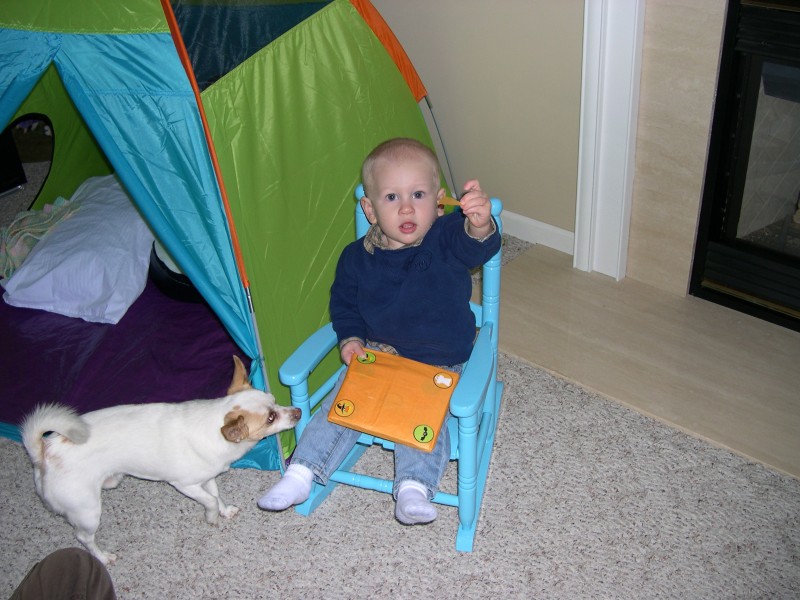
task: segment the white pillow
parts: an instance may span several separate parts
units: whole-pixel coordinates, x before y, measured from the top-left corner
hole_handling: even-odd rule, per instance
[[[44,310],[93,322],[116,324],[142,292],[146,283],[153,235],[115,176],[88,178],[76,191],[70,200],[81,205],[77,212],[59,223],[38,242],[18,270],[4,283],[5,291],[3,298],[10,305]]]

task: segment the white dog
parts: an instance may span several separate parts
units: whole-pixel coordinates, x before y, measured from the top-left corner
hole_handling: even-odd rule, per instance
[[[101,517],[101,490],[116,487],[126,475],[152,481],[166,481],[182,493],[203,505],[208,523],[217,523],[219,516],[230,519],[239,511],[237,507],[225,504],[220,498],[215,478],[265,437],[293,427],[301,417],[299,409],[277,406],[272,395],[252,388],[248,383],[242,363],[234,356],[235,367],[233,380],[226,396],[219,399],[117,406],[87,413],[81,416],[67,406],[52,404],[38,407],[22,423],[22,441],[33,463],[36,492],[53,512],[63,515],[75,527],[77,539],[104,564],[113,564],[117,556],[102,551],[94,541]]]

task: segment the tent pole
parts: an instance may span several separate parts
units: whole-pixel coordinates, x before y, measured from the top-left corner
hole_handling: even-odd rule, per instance
[[[267,392],[271,391],[266,377],[266,367],[263,349],[261,343],[256,316],[249,285],[246,285],[244,289],[246,295],[251,322],[255,337],[256,346],[258,353],[254,360],[258,361],[262,373],[264,378],[264,384]],[[278,434],[274,434],[275,441],[278,452],[281,473],[285,473],[286,467],[283,448]]]
[[[450,161],[440,129],[433,110],[433,106],[428,95],[424,95],[424,99],[428,107],[435,130],[441,146],[446,169],[450,179],[449,184],[451,187],[451,192],[454,194],[459,194],[460,190],[456,186],[456,181],[452,169]]]

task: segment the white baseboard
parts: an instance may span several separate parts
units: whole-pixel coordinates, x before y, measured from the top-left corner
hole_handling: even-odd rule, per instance
[[[572,255],[574,251],[574,233],[533,219],[504,210],[502,214],[504,232],[527,242],[538,244]]]

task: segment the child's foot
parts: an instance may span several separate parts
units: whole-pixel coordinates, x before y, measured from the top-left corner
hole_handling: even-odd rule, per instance
[[[300,464],[292,464],[286,470],[282,478],[258,500],[258,506],[264,510],[280,511],[297,504],[304,502],[309,496],[313,479],[313,472],[307,467]]]
[[[429,523],[436,519],[437,515],[437,511],[434,505],[428,500],[426,488],[421,484],[415,481],[404,481],[398,489],[395,516],[402,523],[408,525]]]

